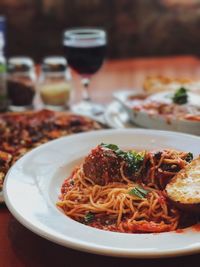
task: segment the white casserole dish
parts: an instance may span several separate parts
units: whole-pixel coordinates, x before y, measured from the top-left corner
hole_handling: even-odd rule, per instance
[[[130,91],[119,91],[115,93],[114,94],[114,98],[120,102],[125,109],[129,115],[130,119],[133,123],[143,127],[146,128],[164,130],[176,131],[198,135],[200,135],[200,121],[195,121],[187,119],[179,119],[175,117],[170,119],[162,115],[156,114],[150,114],[147,112],[143,110],[134,110],[133,107],[133,100],[130,100],[130,96],[131,97],[139,95],[142,96],[146,96],[145,94],[140,91],[134,90]]]

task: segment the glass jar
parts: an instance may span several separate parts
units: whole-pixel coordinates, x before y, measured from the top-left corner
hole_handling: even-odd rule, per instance
[[[35,91],[36,83],[36,77],[33,60],[27,57],[13,57],[8,60],[8,73],[7,86],[9,102],[9,109],[12,111],[22,111],[33,108],[33,100],[35,95],[36,89]]]
[[[6,111],[7,107],[7,95],[6,78],[6,60],[4,56],[3,50],[4,46],[4,38],[2,32],[0,32],[0,112],[2,111]],[[0,18],[1,20],[1,16]]]
[[[42,69],[38,85],[38,91],[39,89],[41,99],[46,108],[56,110],[63,110],[69,107],[70,98],[71,92],[71,77],[69,69],[67,67],[67,60],[63,57],[52,56],[44,59],[42,65]]]

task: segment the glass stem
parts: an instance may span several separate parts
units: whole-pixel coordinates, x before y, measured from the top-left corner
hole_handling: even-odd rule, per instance
[[[90,99],[88,88],[90,83],[90,79],[88,78],[83,78],[81,81],[81,82],[83,86],[83,90],[82,97],[83,101],[87,101],[87,102],[91,101],[91,97]]]

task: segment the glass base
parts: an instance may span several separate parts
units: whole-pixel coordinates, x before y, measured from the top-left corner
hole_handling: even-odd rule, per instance
[[[21,112],[31,110],[33,109],[33,105],[22,106],[10,105],[8,107],[9,111],[16,112]]]
[[[57,105],[44,104],[43,108],[44,107],[46,109],[52,110],[55,111],[64,111],[69,109],[69,106],[65,105],[61,106]]]
[[[83,101],[79,103],[72,106],[71,109],[73,112],[81,115],[92,116],[98,116],[103,114],[105,110],[105,107],[103,105],[88,101]]]

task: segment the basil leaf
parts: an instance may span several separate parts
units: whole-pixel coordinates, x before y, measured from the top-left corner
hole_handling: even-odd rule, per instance
[[[134,151],[128,151],[125,156],[124,154],[124,159],[128,164],[128,168],[129,166],[130,171],[135,172],[137,172],[139,170],[143,163],[144,158],[145,157],[141,155],[141,154]]]
[[[107,144],[101,143],[101,147],[102,146],[106,148],[110,149],[114,151],[118,150],[119,148],[117,145],[113,144]]]
[[[185,104],[188,102],[188,97],[187,90],[183,87],[181,87],[181,88],[177,90],[172,98],[173,102],[180,105]]]
[[[84,219],[85,223],[89,223],[93,221],[95,217],[93,213],[89,212],[85,215]]]
[[[129,191],[130,196],[131,195],[134,195],[140,198],[146,198],[146,197],[149,192],[149,191],[144,189],[140,187],[136,187],[132,189]]]

